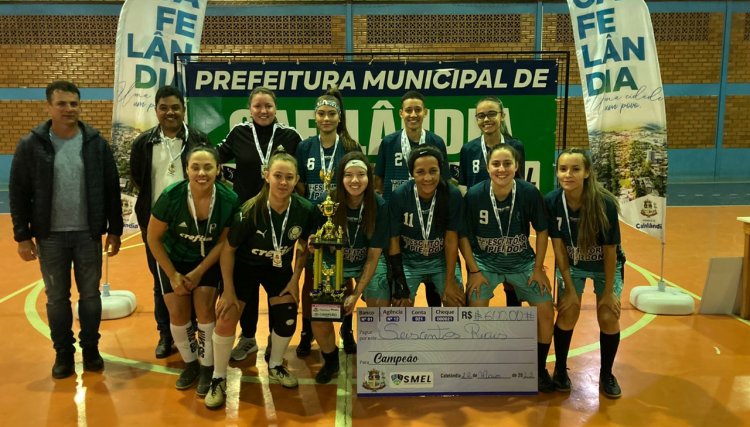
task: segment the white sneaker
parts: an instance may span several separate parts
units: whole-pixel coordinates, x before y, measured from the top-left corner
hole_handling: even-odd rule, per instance
[[[298,386],[298,381],[296,377],[287,370],[287,368],[282,365],[280,365],[273,368],[269,368],[269,376],[270,380],[276,382],[280,384],[286,388],[294,388]]]
[[[232,350],[230,354],[231,360],[238,361],[244,360],[250,353],[257,352],[258,348],[256,340],[254,337],[250,338],[242,336],[240,338],[235,346]]]
[[[205,397],[205,406],[211,409],[215,409],[220,407],[224,405],[226,397],[226,393],[227,383],[225,378],[213,378],[210,385],[209,389]]]

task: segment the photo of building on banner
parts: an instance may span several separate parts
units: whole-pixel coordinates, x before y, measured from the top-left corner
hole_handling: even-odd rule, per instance
[[[576,51],[581,77],[590,148],[598,180],[617,197],[620,207],[620,217],[626,224],[661,240],[661,276],[657,286],[637,286],[632,289],[629,298],[632,305],[644,312],[655,314],[685,315],[694,313],[694,299],[679,289],[665,286],[664,275],[666,188],[668,172],[666,115],[663,89],[650,12],[644,0],[568,0],[576,45]]]
[[[126,233],[138,232],[139,228],[135,212],[137,189],[131,181],[129,163],[132,143],[139,134],[157,125],[155,110],[155,96],[159,87],[173,84],[174,77],[173,54],[199,52],[207,0],[197,0],[176,2],[169,0],[125,0],[121,10],[116,37],[112,129],[112,146],[120,177],[123,214]]]
[[[422,126],[445,139],[449,162],[453,163],[456,176],[460,150],[464,143],[481,136],[475,117],[477,101],[486,96],[500,97],[504,105],[505,124],[515,138],[522,140],[526,148],[526,177],[544,192],[552,190],[554,180],[554,163],[557,119],[558,66],[554,60],[419,61],[411,62],[396,61],[308,62],[301,61],[245,62],[234,60],[230,63],[207,60],[203,63],[199,57],[184,64],[180,81],[184,83],[189,105],[187,122],[207,133],[212,141],[217,143],[223,140],[233,126],[249,120],[248,95],[254,87],[262,86],[274,91],[278,99],[276,116],[279,122],[294,127],[304,139],[316,134],[313,106],[316,98],[333,85],[337,86],[345,99],[348,130],[374,162],[382,138],[404,127],[399,114],[402,94],[413,89],[423,94],[428,113]]]
[[[667,135],[663,88],[649,11],[643,0],[568,0],[576,45],[576,51],[581,77],[590,146],[598,180],[619,199],[622,219],[629,225],[663,241],[666,204],[667,158]]]

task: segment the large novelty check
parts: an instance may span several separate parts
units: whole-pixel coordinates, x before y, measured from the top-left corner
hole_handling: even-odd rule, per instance
[[[537,392],[537,323],[536,308],[517,307],[459,308],[361,308],[356,311],[358,338],[357,362],[357,392],[359,396],[402,395],[510,394],[533,393]]]

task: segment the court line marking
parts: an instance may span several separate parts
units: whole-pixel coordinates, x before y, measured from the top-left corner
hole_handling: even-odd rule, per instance
[[[352,356],[346,355],[345,369],[339,375],[337,382],[337,401],[335,421],[336,427],[344,427],[351,426],[352,418],[352,377],[353,373],[352,364]],[[0,302],[1,303],[26,290],[32,288],[25,301],[24,308],[26,316],[30,323],[36,330],[49,339],[50,332],[48,326],[41,318],[36,308],[36,301],[44,286],[41,279],[3,298]],[[172,368],[148,362],[144,362],[125,358],[107,353],[101,353],[105,360],[131,367],[153,372],[174,375],[179,375],[180,369]],[[655,319],[657,315],[645,313],[640,319],[630,326],[621,331],[621,338],[624,339],[644,328]],[[569,353],[569,357],[575,357],[600,348],[599,341],[572,349]],[[658,281],[655,274],[629,261],[626,263],[644,276],[651,286],[656,286]],[[249,383],[268,384],[268,379],[264,377],[243,375],[240,381]],[[664,281],[670,285],[680,289],[700,301],[700,297],[665,279]],[[305,385],[316,385],[314,378],[308,379],[299,379],[299,383]],[[736,316],[732,317],[750,326],[750,322]],[[547,357],[547,362],[554,361],[554,354]],[[141,246],[133,245],[125,248]]]

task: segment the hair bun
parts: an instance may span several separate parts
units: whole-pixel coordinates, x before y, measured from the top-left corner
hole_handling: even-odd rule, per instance
[[[286,151],[283,145],[278,145],[273,151],[272,153],[273,155],[277,154],[286,153]]]

